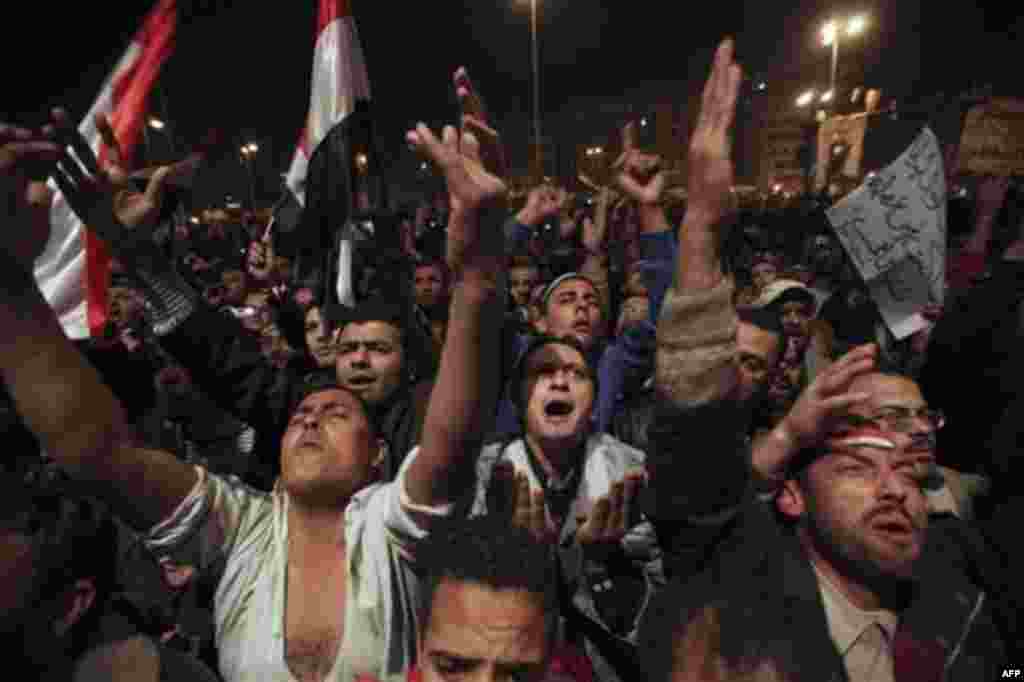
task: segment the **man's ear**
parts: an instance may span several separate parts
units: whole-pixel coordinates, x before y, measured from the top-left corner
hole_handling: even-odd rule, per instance
[[[803,490],[797,480],[793,479],[787,479],[784,483],[782,489],[776,499],[776,504],[779,511],[784,515],[792,520],[796,520],[804,514],[806,510],[806,503]]]
[[[54,632],[58,637],[62,637],[89,612],[95,601],[96,595],[96,590],[94,581],[90,579],[80,579],[67,589],[61,599],[63,615],[59,616],[54,622]]]

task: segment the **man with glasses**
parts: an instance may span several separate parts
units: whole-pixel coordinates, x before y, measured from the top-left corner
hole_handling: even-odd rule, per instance
[[[928,409],[911,379],[875,369],[877,349],[871,345],[856,348],[819,375],[777,427],[756,442],[752,455],[735,428],[745,420],[741,405],[731,397],[686,409],[663,405],[652,426],[651,476],[655,505],[648,508],[659,537],[669,539],[676,588],[665,593],[661,603],[650,609],[640,644],[651,652],[652,679],[681,679],[711,663],[733,673],[766,668],[786,679],[894,680],[981,680],[1003,662],[1019,631],[1007,590],[1008,580],[976,530],[951,514],[936,509],[928,489],[936,478],[932,445],[943,416]],[[686,458],[673,456],[696,440],[705,454],[702,475],[689,484],[679,468]],[[709,653],[693,646],[703,637],[702,618],[710,618],[720,645]],[[767,495],[749,496],[751,476]],[[657,639],[671,630],[672,647],[659,647]]]
[[[948,512],[965,519],[973,518],[972,498],[985,493],[989,485],[984,477],[965,474],[937,465],[935,457],[936,433],[946,424],[942,411],[929,409],[917,383],[909,377],[894,372],[877,371],[855,379],[849,391],[865,395],[864,401],[852,405],[842,419],[853,427],[867,426],[877,429],[930,471],[924,487],[931,513]],[[793,454],[799,446],[794,436],[810,418],[808,399],[822,400],[821,394],[810,390],[803,396],[804,405],[795,405],[788,415],[770,432],[757,439],[754,445],[754,468],[766,481],[777,481],[780,474],[775,465]],[[814,409],[822,409],[823,402],[816,405]]]

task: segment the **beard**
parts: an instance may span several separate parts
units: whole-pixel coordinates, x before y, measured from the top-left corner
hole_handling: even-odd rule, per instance
[[[899,610],[912,595],[916,585],[916,568],[921,552],[920,546],[912,555],[886,553],[878,548],[867,535],[867,514],[852,528],[844,527],[827,518],[816,506],[812,496],[807,496],[807,509],[802,524],[819,555],[850,581],[865,586],[880,598],[881,602],[893,610]]]

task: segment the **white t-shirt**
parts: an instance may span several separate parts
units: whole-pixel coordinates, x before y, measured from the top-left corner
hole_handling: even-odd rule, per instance
[[[176,511],[150,531],[145,544],[161,556],[190,548],[198,551],[201,571],[213,571],[217,577],[214,614],[220,671],[226,682],[296,682],[285,662],[285,595],[287,583],[288,494],[282,492],[264,493],[247,487],[237,479],[227,479],[197,468],[201,478]],[[404,679],[404,672],[413,662],[416,649],[418,583],[413,571],[417,548],[428,535],[409,515],[410,504],[403,492],[405,475],[418,450],[414,448],[394,482],[369,486],[355,495],[345,511],[345,533],[348,567],[344,636],[328,681],[348,681],[365,674],[381,680]],[[428,510],[417,507],[415,511],[442,518],[450,513],[451,507]]]

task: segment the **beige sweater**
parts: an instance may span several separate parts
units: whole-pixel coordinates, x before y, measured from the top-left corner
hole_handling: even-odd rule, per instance
[[[693,407],[723,398],[733,391],[738,381],[735,362],[737,318],[733,304],[734,282],[727,277],[713,289],[679,294],[674,285],[666,292],[657,327],[656,381],[661,396],[681,408]]]

